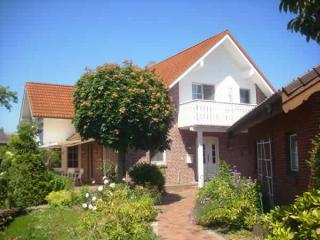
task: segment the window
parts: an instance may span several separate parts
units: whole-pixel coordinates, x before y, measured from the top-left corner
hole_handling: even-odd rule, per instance
[[[214,144],[212,144],[212,162],[215,163],[216,163],[216,145]]]
[[[198,99],[202,99],[202,85],[196,84],[192,84],[192,99],[194,100]]]
[[[289,135],[289,139],[290,163],[290,170],[296,172],[298,171],[298,152],[297,135],[295,134],[291,134]]]
[[[77,168],[78,166],[78,146],[73,146],[75,147],[68,147],[68,168]]]
[[[151,150],[150,153],[150,162],[154,164],[160,164],[160,165],[165,163],[165,151],[162,152],[158,150]]]
[[[240,89],[240,103],[244,103],[249,104],[250,102],[250,91],[247,89]]]
[[[210,100],[214,100],[214,85],[208,85],[202,84],[204,85],[198,84],[192,84],[192,99],[195,100],[199,99]]]

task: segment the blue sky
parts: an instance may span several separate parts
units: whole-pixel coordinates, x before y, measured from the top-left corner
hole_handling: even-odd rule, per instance
[[[279,2],[274,0],[251,1],[220,1],[216,0],[198,1],[149,0],[141,1],[78,0],[58,1],[12,0],[0,2],[0,85],[5,85],[18,92],[19,103],[15,104],[11,112],[0,108],[0,127],[4,127],[6,131],[15,131],[18,122],[24,85],[26,81],[48,82],[52,83],[73,84],[79,79],[86,66],[93,67],[109,62],[121,63],[124,59],[130,59],[142,66],[151,61],[159,61],[228,28],[270,81],[278,88],[292,80],[320,62],[320,46],[313,42],[307,42],[301,35],[287,31],[286,26],[292,16],[278,11]]]

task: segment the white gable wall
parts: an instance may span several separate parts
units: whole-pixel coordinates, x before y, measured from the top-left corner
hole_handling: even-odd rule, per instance
[[[215,49],[201,62],[179,81],[179,99],[181,104],[192,100],[192,83],[210,84],[215,86],[215,101],[220,102],[225,102],[240,103],[240,88],[250,89],[250,98],[251,104],[256,104],[256,93],[255,84],[257,75],[252,74],[248,65],[239,64],[239,60],[235,59],[235,55],[230,53],[225,45],[223,43]]]
[[[42,131],[43,137],[43,144],[46,145],[46,144],[59,143],[63,142],[75,132],[75,129],[71,119],[67,119],[49,118],[43,118],[43,126],[42,124],[43,133]]]

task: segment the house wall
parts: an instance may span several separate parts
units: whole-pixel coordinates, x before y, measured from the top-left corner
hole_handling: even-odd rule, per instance
[[[180,129],[178,128],[177,123],[179,107],[179,88],[180,83],[178,83],[168,91],[173,99],[173,103],[177,110],[174,115],[173,127],[170,129],[169,136],[171,140],[170,150],[166,150],[166,163],[162,168],[166,178],[166,185],[191,184],[195,183],[197,180],[197,165],[196,142],[196,132]],[[254,175],[255,168],[248,168],[249,162],[248,156],[250,150],[248,147],[248,133],[243,133],[230,138],[227,133],[219,132],[221,133],[204,133],[205,136],[214,136],[219,138],[219,149],[220,159],[225,161],[232,165],[235,165],[242,174],[247,175]],[[127,164],[126,169],[129,169],[133,165],[140,162],[150,162],[150,160],[148,152],[140,150],[130,150],[127,155]],[[193,158],[192,164],[187,164],[186,159],[189,153]],[[263,93],[259,95],[260,99],[263,99]]]
[[[232,56],[223,45],[222,45],[217,48],[209,55],[204,59],[203,64],[200,64],[196,67],[179,82],[179,88],[180,94],[179,98],[181,103],[187,102],[192,100],[192,83],[197,83],[210,84],[215,86],[215,101],[222,102],[227,102],[240,103],[240,88],[250,89],[250,100],[252,104],[256,104],[256,89],[254,81],[248,77],[248,70],[243,69],[240,65],[236,63]]]
[[[103,147],[96,142],[91,142],[89,143],[81,144],[81,166],[84,170],[84,172],[82,180],[87,183],[89,183],[93,180],[94,180],[98,183],[100,183],[102,179],[103,175],[102,167],[103,151]],[[93,178],[89,178],[89,170],[88,166],[89,162],[88,161],[89,153],[88,148],[89,150],[89,145],[92,145],[93,149]]]
[[[256,161],[256,141],[263,138],[271,138],[272,142],[274,185],[275,204],[286,204],[293,201],[294,197],[307,190],[309,179],[310,171],[306,161],[310,156],[310,152],[312,147],[311,140],[314,136],[320,132],[320,93],[318,92],[310,97],[307,101],[297,108],[287,113],[281,113],[272,118],[257,125],[249,129],[248,154],[248,161],[240,163],[242,168],[248,168],[248,176],[256,177],[255,172],[257,166]],[[299,172],[296,174],[290,172],[290,166],[288,140],[288,133],[297,133],[299,165]]]
[[[49,118],[43,118],[42,123],[43,123],[42,127],[43,131],[42,134],[43,144],[47,144],[59,142],[63,142],[75,132],[75,129],[71,119],[67,119]]]

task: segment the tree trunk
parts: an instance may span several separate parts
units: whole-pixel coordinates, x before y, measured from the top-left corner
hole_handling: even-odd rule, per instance
[[[118,160],[117,173],[118,181],[121,181],[124,176],[125,178],[125,172],[126,174],[125,167],[126,151],[122,150],[120,150],[118,154]]]

